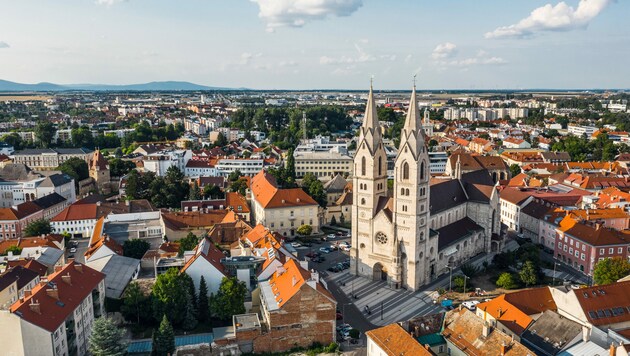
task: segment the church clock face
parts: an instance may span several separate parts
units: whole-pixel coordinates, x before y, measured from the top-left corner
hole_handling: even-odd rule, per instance
[[[380,232],[376,234],[376,241],[381,244],[387,244],[388,240],[387,236],[384,233]]]

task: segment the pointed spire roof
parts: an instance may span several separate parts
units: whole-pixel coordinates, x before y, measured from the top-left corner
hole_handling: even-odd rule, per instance
[[[375,101],[373,95],[373,89],[371,83],[370,87],[363,123],[362,127],[365,129],[371,129],[380,128],[380,124],[378,120],[376,106]]]
[[[371,84],[363,122],[360,132],[360,137],[359,142],[361,143],[365,142],[367,145],[370,152],[373,154],[381,142],[382,138],[380,124],[377,115],[377,111],[373,93],[372,85]]]
[[[420,122],[420,112],[417,105],[416,93],[416,89],[414,84],[411,96],[407,115],[404,127],[402,127],[408,131],[418,130]]]

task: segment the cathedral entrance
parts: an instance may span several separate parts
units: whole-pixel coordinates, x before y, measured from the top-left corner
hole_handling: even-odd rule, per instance
[[[373,268],[373,280],[376,281],[382,280],[383,281],[387,281],[387,271],[385,267],[380,263],[376,263]]]

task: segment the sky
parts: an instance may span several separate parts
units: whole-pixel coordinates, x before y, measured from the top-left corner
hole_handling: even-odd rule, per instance
[[[26,83],[49,82],[61,84],[93,83],[104,84],[126,84],[168,80],[187,81],[210,86],[261,89],[368,89],[372,77],[375,89],[410,89],[415,75],[417,89],[437,89],[630,88],[630,0],[238,0],[0,0],[0,79]]]

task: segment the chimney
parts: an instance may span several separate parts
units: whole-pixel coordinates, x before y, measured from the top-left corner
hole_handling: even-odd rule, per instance
[[[294,274],[292,277],[292,286],[295,286],[297,284],[297,280]]]
[[[32,295],[32,291],[30,290],[25,290],[24,293],[24,298],[30,297]]]
[[[308,261],[304,261],[300,260],[300,267],[306,270],[309,270],[308,265]]]
[[[55,300],[59,300],[59,292],[57,287],[55,285],[54,287],[46,289],[47,295],[55,299]]]
[[[81,273],[83,273],[82,265],[78,263],[75,263],[74,266],[77,271]]]
[[[31,302],[29,305],[30,309],[34,312],[41,315],[41,311],[39,302],[38,302],[31,300]]]
[[[507,350],[507,344],[506,346],[505,342],[502,342],[500,350],[500,355],[503,356],[506,354]]]
[[[615,343],[611,343],[609,351],[609,355],[611,356],[615,356],[616,354],[616,348],[614,344]]]
[[[100,207],[101,205],[101,201],[97,201],[96,204],[97,207]]]
[[[584,342],[588,342],[590,340],[590,336],[589,329],[587,327],[583,326],[582,329],[582,339]]]
[[[72,285],[71,280],[71,276],[69,272],[65,275],[62,275],[62,281],[70,285]]]
[[[482,337],[487,338],[490,334],[492,330],[491,324],[486,321],[487,322],[484,322],[482,330]]]

